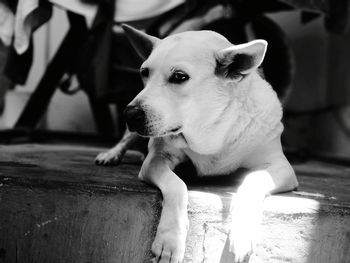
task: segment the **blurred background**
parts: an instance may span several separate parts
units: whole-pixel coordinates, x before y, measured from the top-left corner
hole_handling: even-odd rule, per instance
[[[346,162],[350,162],[350,34],[348,26],[349,1],[309,1],[305,0],[275,1],[242,0],[230,1],[184,1],[179,0],[161,1],[107,1],[26,1],[10,1],[0,0],[0,68],[2,72],[0,78],[0,140],[4,143],[15,142],[40,131],[41,140],[52,134],[71,134],[75,138],[83,135],[92,138],[116,141],[123,131],[124,127],[121,110],[140,89],[137,68],[140,62],[123,38],[119,23],[126,22],[149,33],[163,37],[172,33],[187,30],[212,29],[222,33],[233,43],[239,43],[256,38],[266,38],[269,42],[269,51],[264,67],[266,77],[273,85],[283,102],[285,113],[284,118],[285,132],[283,138],[284,147],[298,159],[316,156]],[[40,81],[51,65],[51,72],[43,82],[32,104],[32,112],[21,117],[30,99],[37,90]],[[73,29],[73,39],[64,36]],[[27,37],[27,44],[20,43],[19,38]],[[62,54],[55,56],[61,48]],[[22,32],[17,33],[21,24]]]

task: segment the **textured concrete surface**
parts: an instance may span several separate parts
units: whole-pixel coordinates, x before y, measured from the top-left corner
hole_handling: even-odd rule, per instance
[[[130,263],[149,262],[151,257],[150,248],[159,218],[161,203],[161,196],[158,190],[136,180],[140,162],[136,154],[130,154],[122,165],[115,167],[104,167],[93,165],[94,156],[102,149],[76,146],[36,145],[14,145],[12,146],[0,146],[0,262],[126,262]],[[298,191],[269,197],[265,202],[265,209],[262,227],[255,254],[251,257],[250,262],[341,263],[350,263],[350,180],[350,168],[316,162],[294,165],[300,184]],[[189,210],[190,226],[187,242],[185,262],[198,262],[219,263],[232,262],[232,255],[228,252],[227,227],[230,218],[229,209],[235,201],[235,190],[239,180],[218,178],[213,180],[194,180],[189,183]]]

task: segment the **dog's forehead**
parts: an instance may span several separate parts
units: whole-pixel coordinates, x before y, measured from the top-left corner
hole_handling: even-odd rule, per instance
[[[171,35],[161,40],[156,46],[150,57],[151,60],[159,58],[161,60],[166,59],[164,58],[170,59],[170,57],[175,58],[179,60],[183,59],[188,60],[197,60],[202,58],[204,59],[209,56],[212,57],[214,52],[230,46],[232,45],[226,38],[219,34],[213,31],[189,31],[172,35]]]
[[[204,41],[209,43],[222,44],[228,44],[229,42],[225,37],[216,32],[208,30],[203,30],[201,31],[188,31],[171,35],[162,40],[165,41],[169,41],[187,43],[193,43],[193,42],[197,43],[201,43]]]

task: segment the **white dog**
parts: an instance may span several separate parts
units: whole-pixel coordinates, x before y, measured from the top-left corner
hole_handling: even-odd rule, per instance
[[[281,121],[282,109],[279,100],[271,87],[259,74],[257,69],[262,63],[268,43],[263,40],[256,40],[242,45],[234,45],[221,35],[211,31],[186,32],[173,35],[161,40],[128,26],[123,26],[124,30],[134,47],[145,60],[140,70],[145,87],[126,108],[125,113],[129,130],[137,133],[127,132],[120,144],[106,153],[102,153],[96,158],[97,163],[107,163],[120,160],[127,147],[137,134],[150,138],[148,154],[144,161],[139,174],[139,179],[156,186],[161,190],[163,197],[163,206],[160,220],[152,249],[156,262],[182,262],[185,250],[185,243],[188,225],[187,209],[188,197],[186,184],[172,171],[179,163],[190,159],[200,176],[221,175],[230,175],[239,167],[248,168],[249,172],[238,189],[236,202],[232,212],[232,222],[229,235],[230,251],[234,253],[236,262],[241,262],[252,252],[256,228],[260,223],[263,200],[268,194],[292,190],[297,187],[298,183],[293,170],[282,151],[280,139],[283,128]]]

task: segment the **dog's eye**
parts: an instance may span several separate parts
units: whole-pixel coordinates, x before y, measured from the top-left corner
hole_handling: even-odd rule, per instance
[[[143,78],[148,78],[149,76],[149,69],[147,68],[142,68],[140,69],[140,73],[142,77]]]
[[[173,72],[168,81],[171,83],[176,84],[180,84],[188,80],[189,78],[189,76],[185,73],[181,71],[176,71],[174,72]]]

